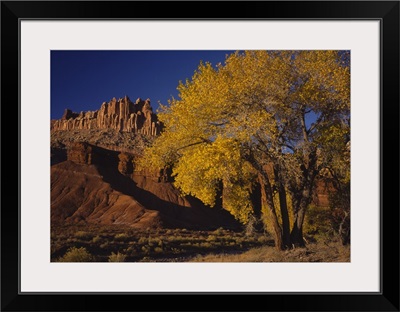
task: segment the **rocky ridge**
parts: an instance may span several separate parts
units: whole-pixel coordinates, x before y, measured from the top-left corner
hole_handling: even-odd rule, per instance
[[[150,99],[144,100],[138,98],[134,104],[128,96],[118,99],[114,98],[109,102],[103,102],[99,110],[76,113],[66,108],[61,119],[51,121],[51,131],[79,130],[102,129],[112,129],[121,132],[125,132],[138,134],[142,134],[146,136],[155,136],[159,134],[162,128],[162,124],[158,119],[151,106]]]

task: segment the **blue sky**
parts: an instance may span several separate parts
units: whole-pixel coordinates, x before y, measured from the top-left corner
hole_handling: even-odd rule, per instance
[[[208,61],[215,65],[220,62],[224,62],[226,55],[235,51],[51,51],[51,119],[60,119],[66,107],[75,112],[97,110],[104,101],[108,102],[114,97],[119,98],[128,95],[133,102],[139,97],[143,99],[150,98],[154,110],[158,107],[158,100],[165,105],[172,96],[177,97],[178,93],[176,89],[180,80],[184,81],[192,77],[201,60],[205,62]]]

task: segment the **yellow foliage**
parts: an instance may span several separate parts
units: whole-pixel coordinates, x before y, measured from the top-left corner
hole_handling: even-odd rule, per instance
[[[172,166],[176,185],[185,194],[193,195],[208,205],[213,206],[221,184],[223,185],[223,206],[241,220],[245,222],[253,207],[249,198],[256,171],[270,161],[289,162],[283,169],[294,168],[298,171],[300,167],[296,162],[301,158],[308,143],[323,146],[327,144],[335,145],[343,134],[341,126],[336,126],[333,116],[348,115],[350,107],[350,78],[349,67],[339,63],[337,51],[247,51],[243,53],[236,52],[226,57],[225,64],[214,67],[209,63],[201,63],[191,79],[178,83],[179,99],[173,98],[159,110],[159,118],[165,126],[165,130],[144,153],[144,157],[138,165],[162,168],[166,165]],[[303,129],[305,115],[312,111],[316,115],[316,123],[308,129]],[[295,157],[285,157],[285,148],[291,144]]]

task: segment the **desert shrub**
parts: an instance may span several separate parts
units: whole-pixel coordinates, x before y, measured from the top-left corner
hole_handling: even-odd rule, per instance
[[[116,234],[114,238],[117,240],[122,241],[126,241],[124,240],[128,239],[128,235],[124,233],[120,233]]]
[[[209,235],[206,240],[209,241],[213,242],[217,241],[217,237],[214,235]]]
[[[262,244],[266,244],[268,242],[268,238],[266,236],[262,235],[263,236],[259,236],[257,239],[258,242]]]
[[[151,249],[149,246],[142,246],[141,250],[146,254],[150,253]]]
[[[211,248],[212,246],[212,244],[208,242],[204,242],[200,244],[200,247],[203,248]]]
[[[171,248],[171,252],[175,254],[178,254],[182,251],[180,249],[176,248]]]
[[[99,236],[95,236],[94,238],[93,236],[92,242],[95,243],[99,243],[101,241],[101,237]]]
[[[59,257],[59,262],[90,262],[94,260],[92,255],[83,247],[78,248],[74,247],[70,247],[72,248],[69,248],[65,254],[65,255],[60,258]]]
[[[148,239],[149,244],[155,245],[159,245],[162,244],[162,240],[159,238],[153,237]]]
[[[330,220],[331,218],[331,213],[329,209],[321,207],[317,207],[313,205],[309,206],[303,227],[303,231],[306,236],[311,236],[317,241],[326,241],[332,238],[333,234],[333,230],[332,225]]]
[[[251,215],[248,217],[248,221],[245,226],[245,231],[244,231],[246,236],[251,236],[255,235],[257,231],[256,227],[257,227],[258,222],[257,218],[253,215]]]
[[[108,258],[108,262],[124,262],[126,258],[126,255],[119,252],[116,255],[113,251],[110,256]]]
[[[159,253],[163,252],[163,249],[160,247],[155,247],[154,250],[154,252]]]
[[[102,244],[101,243],[100,248],[105,249],[107,249],[109,247],[109,243],[107,242],[106,242]]]
[[[128,254],[133,254],[135,252],[135,248],[132,246],[131,246],[127,248],[126,251]]]
[[[74,236],[79,239],[86,240],[90,239],[91,237],[90,233],[83,231],[77,231]]]
[[[216,229],[213,233],[213,234],[218,235],[223,235],[224,233],[224,229],[220,227],[221,228]]]
[[[140,237],[138,241],[139,244],[147,244],[148,242],[148,238],[144,237]]]
[[[185,237],[184,237],[180,235],[176,235],[176,236],[171,237],[171,241],[181,242],[186,240]]]

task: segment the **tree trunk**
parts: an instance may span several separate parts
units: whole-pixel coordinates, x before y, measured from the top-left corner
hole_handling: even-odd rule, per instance
[[[264,179],[260,176],[259,175],[259,180],[261,187],[262,201],[265,202],[266,206],[268,209],[270,213],[271,217],[272,225],[274,232],[275,247],[279,250],[283,250],[284,248],[282,236],[282,232],[276,212],[275,206],[273,200],[273,193],[272,188],[270,182],[268,178]]]
[[[254,230],[259,233],[261,233],[264,229],[262,219],[262,198],[261,187],[260,183],[256,183],[252,190],[250,197],[253,207],[254,216],[256,219],[256,221],[254,225]]]
[[[341,241],[342,245],[346,245],[350,244],[350,226],[349,213],[345,211],[341,223],[340,221],[339,230],[339,234]]]
[[[303,235],[303,225],[307,208],[310,204],[312,200],[312,195],[314,187],[315,178],[318,172],[316,167],[317,163],[317,156],[315,148],[307,155],[306,159],[306,165],[308,166],[302,165],[301,167],[303,172],[303,176],[302,181],[299,188],[295,188],[294,193],[293,199],[294,207],[294,222],[293,227],[291,233],[291,241],[293,245],[301,247],[305,246]]]
[[[286,191],[284,186],[281,180],[279,172],[279,168],[276,166],[274,166],[274,170],[275,182],[278,188],[278,189],[280,208],[282,219],[282,225],[283,243],[285,248],[290,248],[291,246],[290,228],[289,215],[287,206]]]
[[[309,183],[305,183],[301,192],[295,193],[293,197],[294,217],[294,222],[293,227],[291,233],[291,243],[295,246],[301,246],[299,247],[305,246],[303,235],[303,225],[306,213],[306,211],[312,200],[312,194],[314,181],[314,177],[312,176]]]
[[[293,246],[300,247],[304,247],[305,243],[303,237],[303,226],[305,215],[307,205],[305,205],[305,201],[303,200],[302,200],[294,216],[294,222],[292,230],[290,235]]]

